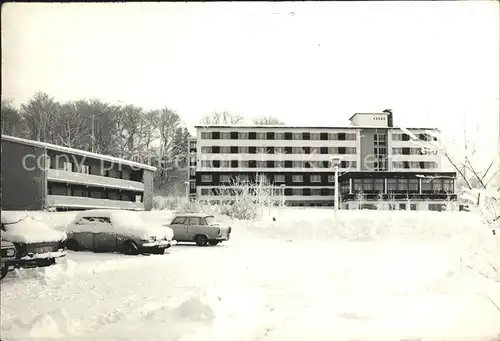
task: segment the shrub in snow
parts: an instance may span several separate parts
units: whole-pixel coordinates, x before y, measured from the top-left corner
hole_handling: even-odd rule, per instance
[[[186,198],[184,197],[171,197],[155,196],[153,199],[153,210],[175,210],[177,209],[186,203]]]

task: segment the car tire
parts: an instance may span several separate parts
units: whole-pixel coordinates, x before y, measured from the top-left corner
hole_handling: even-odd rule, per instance
[[[9,270],[8,271],[8,266],[6,265],[4,266],[2,266],[0,273],[0,279],[4,279],[2,278],[6,277],[7,274]]]
[[[140,253],[139,250],[138,246],[132,241],[125,241],[122,245],[122,253],[126,255],[137,255]]]
[[[201,246],[206,246],[208,244],[208,240],[207,236],[203,235],[197,235],[195,238],[196,245]]]
[[[75,251],[79,251],[81,250],[81,246],[80,245],[77,241],[73,239],[70,239],[66,241],[66,248],[69,250]]]
[[[215,246],[219,244],[220,242],[221,241],[214,240],[212,241],[211,241],[208,243],[212,246]]]

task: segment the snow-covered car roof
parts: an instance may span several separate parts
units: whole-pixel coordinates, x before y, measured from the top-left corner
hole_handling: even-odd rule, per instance
[[[175,214],[175,217],[180,217],[178,216],[185,217],[201,217],[205,218],[206,217],[211,217],[215,216],[213,214],[200,212],[201,213],[179,213]]]
[[[10,215],[6,218],[4,218],[4,212],[2,212],[2,228],[1,239],[12,242],[25,243],[54,242],[64,240],[67,236],[65,232],[57,230],[35,217],[28,214]]]
[[[92,209],[90,210],[86,210],[79,213],[75,216],[75,219],[80,219],[86,217],[95,217],[110,218],[125,214],[130,216],[133,215],[140,217],[140,216],[137,211],[124,210],[116,209]]]

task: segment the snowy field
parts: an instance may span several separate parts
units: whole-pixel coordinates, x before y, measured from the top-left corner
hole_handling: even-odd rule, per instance
[[[495,341],[500,339],[500,281],[497,267],[500,262],[499,239],[472,214],[463,212],[412,212],[350,211],[340,212],[336,221],[332,210],[310,208],[275,211],[256,222],[230,221],[226,216],[219,219],[233,227],[232,240],[217,246],[202,248],[187,244],[174,246],[166,255],[137,256],[69,252],[67,259],[50,268],[12,271],[1,283],[1,341],[50,339],[73,340],[283,341],[412,340]],[[39,214],[43,220],[62,225],[71,218],[71,214]],[[143,212],[145,220],[152,221],[170,220],[172,212]]]

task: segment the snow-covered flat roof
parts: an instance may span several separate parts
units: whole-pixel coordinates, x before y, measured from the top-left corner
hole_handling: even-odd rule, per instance
[[[106,161],[119,164],[126,165],[136,168],[147,169],[147,170],[156,171],[156,167],[111,156],[86,151],[62,146],[52,144],[43,142],[25,139],[2,134],[1,136],[2,140],[10,141],[11,142],[33,146],[61,152],[70,154],[79,155],[88,158],[92,158]]]
[[[236,129],[241,128],[264,129],[300,129],[323,130],[348,129],[379,129],[398,130],[401,128],[395,127],[388,127],[371,125],[355,126],[357,125],[334,126],[310,126],[288,125],[226,125],[222,125],[217,124],[213,125],[197,125],[194,127],[198,129],[207,128]],[[437,130],[437,128],[423,127],[406,127],[406,129],[411,130]]]

